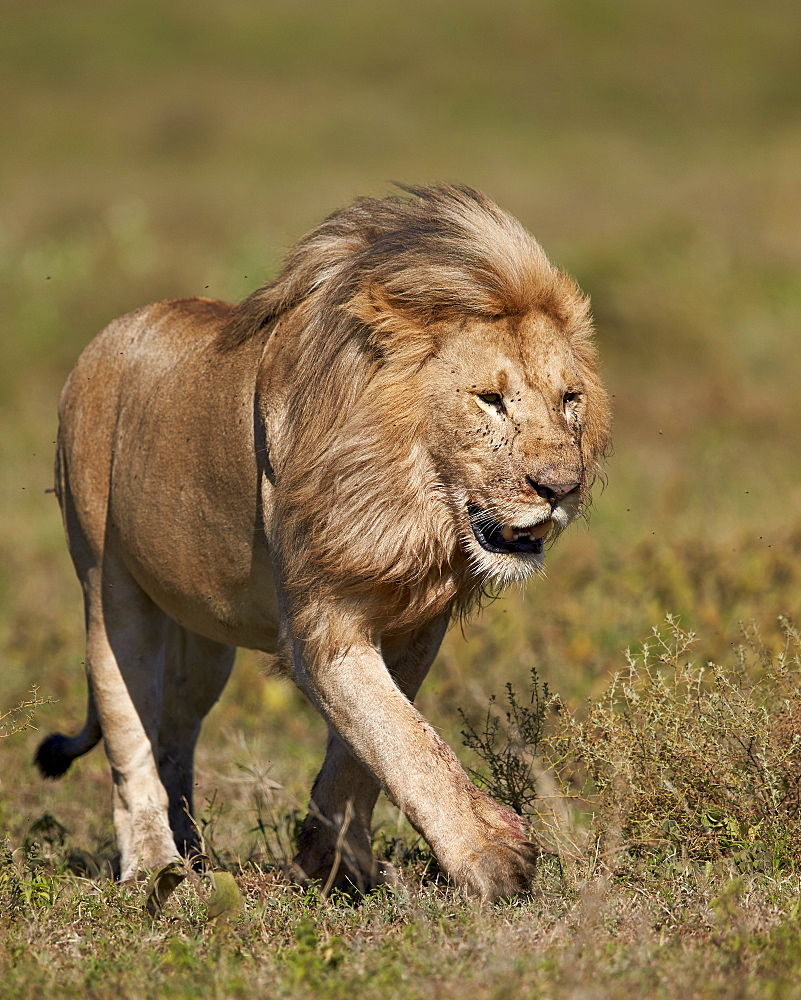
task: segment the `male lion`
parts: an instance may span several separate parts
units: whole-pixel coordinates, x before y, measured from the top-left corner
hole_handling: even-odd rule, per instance
[[[608,442],[609,408],[597,371],[587,300],[572,280],[552,265],[534,238],[490,200],[465,186],[405,188],[407,196],[360,200],[321,223],[292,250],[279,277],[237,305],[202,298],[154,303],[111,323],[83,352],[61,395],[56,482],[70,549],[85,595],[89,695],[86,725],[78,736],[51,735],[38,749],[39,768],[54,778],[103,737],[114,781],[113,809],[123,881],[192,853],[197,843],[191,820],[194,748],[202,720],[226,684],[237,645],[273,653],[329,723],[327,752],[300,835],[296,865],[302,877],[363,890],[392,876],[371,854],[370,823],[376,797],[383,788],[430,844],[443,867],[464,890],[491,901],[526,889],[538,851],[524,839],[520,818],[473,786],[453,753],[411,704],[451,620],[491,589],[540,571],[544,546],[582,510]]]

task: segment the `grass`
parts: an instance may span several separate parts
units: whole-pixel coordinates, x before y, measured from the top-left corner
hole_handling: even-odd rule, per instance
[[[0,157],[0,465],[0,653],[3,662],[0,797],[0,992],[9,997],[400,996],[781,997],[799,995],[798,839],[790,781],[796,770],[793,648],[778,621],[801,616],[801,462],[798,449],[801,309],[798,46],[801,16],[779,0],[657,6],[626,0],[552,0],[532,5],[434,0],[413,10],[392,0],[335,6],[315,3],[85,2],[79,10],[42,0],[0,12],[0,82],[10,138]],[[536,754],[514,737],[510,745],[541,796],[566,789],[556,856],[543,859],[529,900],[481,910],[445,885],[424,846],[386,802],[377,812],[377,843],[404,871],[406,888],[353,905],[296,891],[279,874],[325,741],[322,725],[295,690],[263,674],[257,657],[245,653],[205,728],[198,757],[198,818],[214,862],[234,874],[245,898],[242,916],[226,925],[208,917],[209,885],[182,883],[154,921],[137,894],[106,879],[114,860],[108,769],[100,751],[83,759],[62,783],[42,783],[29,764],[42,732],[78,726],[84,702],[81,605],[50,487],[57,392],[80,349],[111,317],[155,298],[202,293],[235,300],[275,270],[283,248],[354,194],[385,192],[392,178],[416,183],[455,178],[484,189],[523,221],[592,295],[606,377],[614,398],[616,451],[587,528],[574,528],[549,556],[549,578],[499,600],[462,632],[452,630],[420,699],[421,708],[472,768],[487,768],[461,740],[460,708],[479,735],[493,692],[504,723],[506,683],[526,708],[531,670],[561,701]],[[661,625],[669,613],[696,641],[682,653]],[[655,625],[669,647],[647,655],[641,645]],[[539,806],[542,835],[558,821]],[[548,778],[547,752],[561,765]]]
[[[798,637],[785,626],[785,647],[776,656],[752,636],[725,669],[688,660],[689,636],[669,621],[580,718],[569,713],[551,717],[545,734],[542,699],[531,711],[536,727],[525,726],[524,700],[508,691],[516,730],[542,741],[537,747],[517,740],[518,757],[538,751],[541,776],[553,762],[566,791],[579,770],[590,783],[549,816],[562,822],[562,839],[541,862],[528,899],[482,908],[444,884],[425,848],[384,836],[383,845],[404,875],[401,889],[374,893],[359,904],[292,887],[275,868],[272,852],[227,857],[207,840],[207,850],[236,874],[242,908],[224,921],[201,878],[181,883],[154,919],[146,914],[142,892],[102,878],[75,875],[83,859],[70,850],[70,833],[52,817],[40,820],[16,848],[7,841],[0,860],[0,963],[6,996],[234,997],[260,995],[346,997],[357,989],[362,996],[458,997],[467,989],[481,997],[516,995],[571,997],[590,988],[594,997],[640,996],[797,996],[801,918],[797,899],[800,843],[796,829],[798,740],[781,713],[798,698]],[[271,784],[268,815],[287,821],[287,794]],[[743,747],[755,737],[747,758],[774,766],[742,767]],[[658,837],[644,835],[645,822],[660,824]],[[592,804],[591,812],[569,805],[577,801]],[[723,790],[724,810],[711,806]],[[497,758],[497,742],[484,763]]]

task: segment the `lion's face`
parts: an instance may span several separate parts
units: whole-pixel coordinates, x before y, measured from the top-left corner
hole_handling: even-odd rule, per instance
[[[430,394],[429,438],[438,476],[446,488],[461,545],[478,574],[501,584],[526,577],[542,567],[544,543],[565,527],[578,513],[588,486],[582,447],[582,431],[591,401],[581,367],[566,336],[552,319],[543,313],[520,318],[473,319],[444,334],[426,372]]]
[[[588,301],[573,280],[550,263],[541,247],[517,222],[484,197],[466,188],[415,189],[413,199],[364,200],[331,217],[297,246],[280,278],[246,300],[225,338],[229,350],[250,337],[267,335],[259,402],[275,481],[275,510],[287,588],[303,595],[318,587],[357,594],[365,615],[393,633],[444,611],[467,610],[486,582],[494,587],[529,576],[542,566],[544,548],[584,507],[609,443],[609,408],[598,370]]]

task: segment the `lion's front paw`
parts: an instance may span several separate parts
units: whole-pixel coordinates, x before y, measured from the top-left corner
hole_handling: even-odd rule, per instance
[[[507,807],[496,802],[480,790],[473,788],[471,792],[471,803],[476,825],[463,840],[459,851],[446,860],[446,867],[463,891],[491,903],[528,892],[541,852],[541,847],[525,838],[522,818]]]
[[[529,891],[541,850],[538,845],[529,841],[519,840],[514,843],[493,844],[467,858],[456,875],[460,887],[469,894],[490,903],[511,898]]]

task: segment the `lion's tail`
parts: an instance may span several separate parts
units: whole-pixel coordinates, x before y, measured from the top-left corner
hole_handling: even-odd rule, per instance
[[[68,769],[74,760],[90,751],[100,741],[102,734],[93,699],[90,693],[86,721],[80,733],[71,738],[60,733],[53,733],[43,740],[38,749],[34,761],[43,776],[54,779],[61,777]]]

